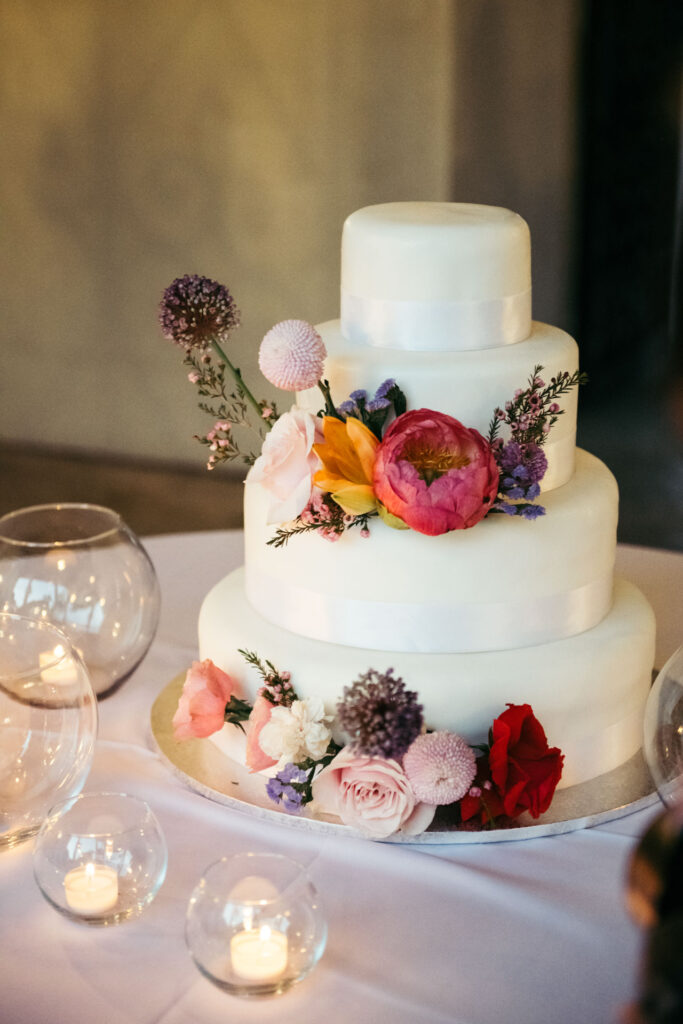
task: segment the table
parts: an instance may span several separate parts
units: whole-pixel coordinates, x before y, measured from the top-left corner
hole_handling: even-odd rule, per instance
[[[109,929],[86,928],[60,916],[43,899],[32,877],[31,843],[0,854],[0,1017],[4,1024],[207,1024],[231,1022],[414,1024],[581,1024],[612,1021],[633,994],[642,939],[622,905],[624,872],[635,841],[661,809],[657,806],[590,830],[520,842],[449,846],[388,845],[312,834],[258,821],[207,800],[173,777],[154,752],[149,730],[149,708],[160,689],[196,656],[196,622],[201,599],[212,584],[242,560],[242,534],[216,532],[151,538],[145,542],[159,574],[163,609],[157,637],[146,659],[120,691],[101,704],[99,737],[86,791],[121,790],[146,798],[159,818],[169,843],[169,874],[157,898],[140,918]],[[329,926],[328,950],[313,975],[277,1000],[248,1002],[226,995],[198,973],[184,945],[184,918],[188,897],[205,867],[222,856],[246,850],[282,852],[305,863],[325,905]],[[659,623],[658,666],[681,641],[680,596],[683,591],[683,554],[619,547],[618,571],[641,585],[654,604]]]

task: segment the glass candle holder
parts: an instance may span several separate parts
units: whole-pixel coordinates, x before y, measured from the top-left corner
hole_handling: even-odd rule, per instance
[[[216,985],[233,994],[244,997],[268,996],[282,993],[308,975],[322,955],[326,943],[327,929],[316,891],[301,864],[281,855],[248,853],[221,859],[208,868],[192,893],[186,915],[186,941],[199,970]]]
[[[90,768],[97,731],[97,703],[83,662],[64,634],[46,622],[9,614],[0,614],[0,849],[11,847],[35,835],[54,802],[79,794]]]
[[[100,698],[109,695],[132,673],[147,652],[158,625],[160,598],[156,572],[143,546],[116,512],[103,507],[85,504],[50,504],[21,509],[0,518],[0,609],[48,621],[65,631],[88,667],[94,691]]]
[[[647,700],[644,721],[644,739],[643,752],[651,774],[661,799],[666,806],[673,807],[683,802],[683,645],[674,652],[657,676]]]
[[[34,875],[43,895],[59,912],[72,919],[90,925],[112,925],[137,915],[154,899],[165,878],[167,863],[167,846],[162,830],[154,814],[143,799],[120,793],[87,793],[58,804],[50,812],[39,832],[34,849]]]

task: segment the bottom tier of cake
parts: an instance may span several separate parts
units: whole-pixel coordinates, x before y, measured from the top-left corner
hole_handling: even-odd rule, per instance
[[[549,743],[560,747],[566,755],[562,787],[580,783],[618,767],[641,747],[643,711],[649,690],[654,656],[655,624],[652,609],[637,587],[625,581],[616,581],[612,610],[597,626],[579,635],[549,644],[506,651],[454,654],[424,654],[371,650],[330,644],[308,639],[268,623],[249,606],[244,592],[244,569],[237,570],[220,581],[204,599],[199,620],[200,659],[209,659],[240,682],[245,696],[252,700],[262,680],[245,662],[238,649],[254,651],[282,671],[289,670],[298,696],[320,695],[331,714],[344,688],[371,667],[383,672],[390,667],[419,695],[428,728],[454,730],[472,743],[485,742],[491,721],[504,710],[506,703],[529,703],[546,730]]]

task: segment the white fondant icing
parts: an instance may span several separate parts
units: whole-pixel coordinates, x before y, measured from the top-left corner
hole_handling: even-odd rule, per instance
[[[300,696],[317,694],[332,713],[344,687],[372,667],[382,671],[390,667],[419,695],[430,728],[455,730],[471,742],[484,742],[492,719],[504,710],[506,702],[531,704],[552,745],[560,746],[565,754],[563,785],[572,785],[612,769],[630,757],[641,745],[642,715],[649,689],[654,652],[654,616],[645,598],[632,583],[616,581],[613,607],[601,623],[581,635],[543,645],[498,652],[451,654],[400,653],[341,646],[303,638],[264,621],[244,600],[244,570],[237,570],[214,587],[203,603],[199,620],[200,658],[209,658],[239,680],[252,698],[262,681],[238,653],[238,648],[254,649],[282,670],[291,670],[293,684]]]
[[[592,627],[608,612],[616,544],[618,494],[615,479],[602,461],[583,451],[577,451],[577,470],[570,483],[543,496],[547,514],[533,521],[493,514],[472,528],[431,538],[411,530],[397,531],[374,519],[367,540],[351,529],[333,544],[314,533],[297,536],[281,549],[267,545],[275,529],[266,525],[267,496],[258,485],[248,484],[245,490],[245,553],[248,600],[264,617],[301,635],[334,642],[392,650],[425,650],[498,649],[548,641]],[[577,608],[576,591],[590,598]],[[370,643],[375,627],[381,639]],[[453,624],[446,635],[440,635],[451,619]],[[411,615],[418,606],[425,606],[422,613]]]
[[[374,348],[350,343],[341,333],[339,321],[330,321],[317,326],[327,349],[324,371],[336,403],[342,403],[355,389],[366,389],[370,396],[387,378],[393,378],[405,393],[409,409],[429,408],[450,415],[486,436],[494,409],[512,398],[516,389],[524,387],[535,366],[543,366],[542,378],[547,383],[565,369],[572,375],[578,368],[578,346],[568,334],[551,326],[535,323],[527,340],[501,348],[478,351],[420,352]],[[573,473],[578,399],[576,388],[558,400],[563,411],[553,427],[546,448],[549,466],[541,487],[545,491],[564,485]],[[312,412],[318,412],[323,406],[321,392],[316,388],[297,394],[297,405]]]

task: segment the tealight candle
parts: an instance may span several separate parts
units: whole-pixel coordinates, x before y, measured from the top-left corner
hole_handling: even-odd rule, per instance
[[[67,872],[64,881],[65,896],[69,908],[81,914],[101,914],[113,908],[118,900],[118,875],[115,869],[105,865],[90,862]]]
[[[235,973],[245,980],[260,982],[272,981],[283,975],[287,966],[288,952],[288,940],[285,934],[268,926],[263,926],[258,929],[250,929],[239,932],[231,938],[230,949],[232,967]]]
[[[66,652],[60,644],[52,650],[40,653],[39,658],[41,669],[41,679],[46,683],[65,686],[74,684],[79,680],[76,667],[71,659],[65,657]]]

